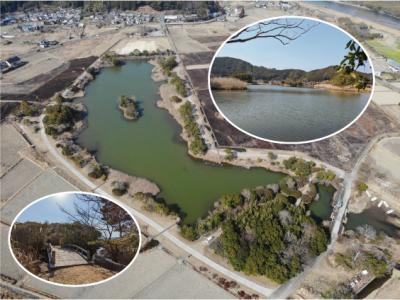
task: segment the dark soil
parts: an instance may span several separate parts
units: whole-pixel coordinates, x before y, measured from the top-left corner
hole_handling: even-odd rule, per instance
[[[208,52],[187,53],[182,55],[183,62],[186,66],[191,65],[205,64],[209,64],[211,61],[214,55],[214,52],[210,51],[206,51]]]
[[[197,90],[201,90],[208,89],[208,69],[196,69],[192,70],[187,70],[187,72],[191,78],[192,82],[194,86]]]
[[[89,57],[74,59],[63,65],[57,68],[48,74],[41,74],[21,84],[31,84],[35,82],[35,80],[40,81],[48,79],[49,80],[35,90],[28,94],[2,94],[1,97],[3,99],[14,100],[19,100],[42,101],[47,99],[54,95],[55,93],[64,89],[70,85],[80,74],[98,58],[97,56],[89,56]],[[63,71],[53,78],[52,79],[52,75],[56,72],[60,72],[61,67],[65,70]]]
[[[189,36],[190,38],[195,40],[203,44],[208,43],[217,42],[221,42],[221,43],[225,41],[229,36],[221,35],[223,36]]]

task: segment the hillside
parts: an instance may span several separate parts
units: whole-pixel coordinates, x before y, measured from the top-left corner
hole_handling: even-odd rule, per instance
[[[261,80],[266,81],[279,81],[285,84],[296,86],[300,86],[304,84],[319,83],[325,81],[330,81],[334,79],[338,76],[338,66],[330,66],[323,68],[310,71],[306,71],[298,69],[288,69],[278,70],[273,68],[269,68],[261,66],[255,66],[243,60],[229,57],[217,57],[214,62],[211,73],[213,77],[235,77],[249,81]],[[366,78],[370,83],[372,80],[371,74],[356,72],[356,75]],[[341,80],[340,82],[350,83],[356,79],[355,77],[348,74],[346,80]],[[345,75],[341,74],[341,78]],[[339,82],[337,79],[335,82]]]

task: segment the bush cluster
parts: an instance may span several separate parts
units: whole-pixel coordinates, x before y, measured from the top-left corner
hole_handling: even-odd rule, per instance
[[[180,106],[179,111],[183,119],[184,123],[184,127],[188,135],[192,140],[189,145],[190,150],[195,154],[204,154],[207,149],[203,139],[202,139],[200,131],[194,119],[192,112],[193,107],[191,103],[187,102]]]
[[[161,215],[176,215],[176,212],[175,212],[168,207],[168,206],[164,201],[156,199],[152,196],[147,194],[141,193],[137,193],[134,195],[134,199],[136,199],[142,202],[142,208],[147,211],[149,212],[153,212],[157,213]]]
[[[166,58],[160,58],[158,61],[158,62],[162,69],[165,75],[170,76],[172,71],[178,64],[175,58],[175,56],[170,56]]]
[[[283,163],[286,169],[289,170],[293,171],[296,175],[303,179],[306,178],[313,173],[313,168],[314,168],[316,164],[314,162],[310,161],[306,161],[303,159],[295,157],[291,157],[288,159],[283,161]]]
[[[22,101],[18,107],[17,111],[17,115],[20,115],[21,117],[30,116],[34,116],[38,114],[39,110],[37,106],[33,104],[31,104],[24,100],[25,101]]]
[[[182,102],[182,98],[181,98],[177,96],[172,96],[171,98],[170,96],[170,101],[176,103],[181,103]]]
[[[195,224],[182,226],[181,233],[184,237],[190,240],[195,240],[201,235],[222,225],[222,233],[216,244],[216,253],[226,257],[235,270],[244,272],[251,275],[264,275],[281,284],[296,275],[302,270],[304,264],[327,249],[328,237],[323,228],[318,226],[312,218],[307,216],[305,204],[297,206],[291,203],[290,199],[282,192],[274,192],[266,187],[252,190],[245,194],[234,194],[222,196],[213,212]],[[291,182],[287,177],[286,182]]]
[[[184,82],[178,75],[174,73],[171,80],[170,79],[170,83],[174,85],[177,92],[183,97],[187,97],[188,95],[186,87]]]
[[[59,132],[55,127],[62,125],[64,125],[64,130],[68,129],[73,125],[74,111],[73,109],[66,105],[59,103],[51,106],[47,106],[45,112],[45,116],[43,120],[44,125],[46,134],[52,135],[53,136],[58,134]]]

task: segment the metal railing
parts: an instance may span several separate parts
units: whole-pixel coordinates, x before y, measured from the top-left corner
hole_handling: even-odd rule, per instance
[[[63,245],[63,248],[67,248],[76,252],[82,256],[85,259],[89,261],[90,261],[91,257],[90,256],[90,252],[81,247],[74,244],[67,244]]]

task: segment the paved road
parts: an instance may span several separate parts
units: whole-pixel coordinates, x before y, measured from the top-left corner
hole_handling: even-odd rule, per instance
[[[55,253],[55,263],[54,268],[65,267],[81,265],[85,265],[88,264],[88,261],[84,259],[81,255],[74,251],[69,249],[57,247],[52,247],[52,251],[56,252]]]
[[[43,123],[44,114],[40,119],[40,124],[41,128],[40,133],[43,141],[51,154],[73,174],[95,192],[110,198],[120,205],[127,208],[136,218],[149,225],[159,232],[165,231],[161,235],[168,239],[177,246],[210,267],[239,283],[257,292],[264,296],[268,296],[272,294],[275,289],[267,288],[245,278],[238,273],[229,270],[210,259],[188,245],[184,242],[165,230],[165,228],[145,215],[134,209],[125,205],[111,195],[99,188],[92,182],[78,171],[73,164],[68,161],[63,157],[58,152],[49,141],[48,137],[45,133]]]

